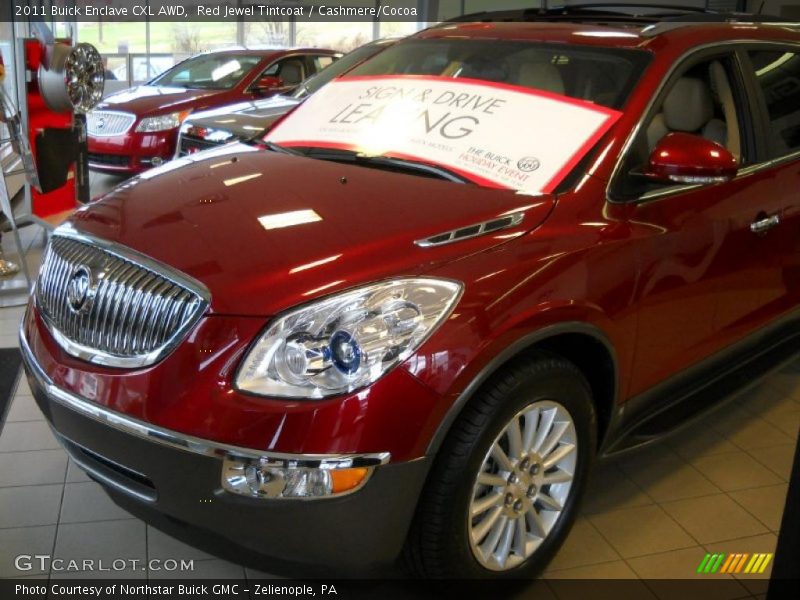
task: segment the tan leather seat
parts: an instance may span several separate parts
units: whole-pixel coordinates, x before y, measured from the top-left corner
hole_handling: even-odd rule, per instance
[[[702,79],[691,77],[683,77],[678,79],[664,100],[661,113],[657,114],[648,126],[647,133],[648,145],[651,151],[657,142],[665,135],[670,132],[702,133],[702,129],[711,121],[714,115],[714,107],[711,93],[707,85]]]
[[[647,137],[648,147],[651,152],[654,149],[659,140],[670,132],[666,125],[663,113],[659,113],[654,116],[649,125],[646,133]]]
[[[724,147],[728,147],[728,128],[724,120],[713,118],[703,128],[701,136]]]
[[[292,59],[284,62],[281,67],[279,74],[285,85],[289,86],[298,85],[303,79],[303,66],[301,60]]]
[[[473,55],[463,61],[459,69],[454,76],[459,77],[484,80],[488,81],[503,82],[507,81],[509,72],[507,64],[505,60],[500,60],[492,59],[477,55]]]
[[[699,132],[712,118],[714,114],[713,100],[709,88],[702,79],[689,77],[682,77],[675,84],[665,99],[662,108],[665,124],[670,131],[693,133]]]
[[[518,74],[518,85],[554,93],[564,95],[565,89],[563,79],[557,67],[547,62],[526,62],[520,66]]]
[[[722,109],[725,119],[712,119],[706,126],[703,133],[704,137],[717,141],[727,148],[737,159],[741,159],[741,140],[736,105],[731,86],[724,67],[719,61],[713,61],[710,66],[710,76],[712,89]]]

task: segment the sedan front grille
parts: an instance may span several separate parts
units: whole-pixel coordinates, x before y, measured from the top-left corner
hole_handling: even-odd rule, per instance
[[[97,137],[104,137],[120,135],[128,131],[137,118],[134,114],[121,112],[109,111],[92,111],[87,114],[87,128],[89,135]]]
[[[100,241],[56,234],[51,239],[44,256],[36,287],[36,301],[45,322],[59,344],[70,354],[93,363],[121,367],[140,367],[158,362],[196,323],[208,306],[208,294],[202,286],[162,265],[157,265],[148,259]]]

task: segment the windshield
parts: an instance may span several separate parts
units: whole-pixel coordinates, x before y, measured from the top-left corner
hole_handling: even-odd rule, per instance
[[[212,54],[198,56],[185,60],[151,81],[151,85],[182,87],[186,88],[223,90],[232,88],[261,61],[261,57],[256,55]]]
[[[635,50],[603,48],[561,44],[538,44],[516,41],[445,39],[441,40],[412,40],[398,44],[359,66],[347,75],[355,76],[376,75],[431,75],[443,77],[476,79],[508,84],[551,92],[612,108],[621,108],[649,59],[649,53]]]
[[[360,47],[350,52],[315,75],[306,79],[291,96],[297,99],[302,99],[308,95],[312,94],[335,78],[350,70],[355,66],[378,53],[392,43],[383,40],[382,42],[374,42]]]
[[[396,44],[326,85],[270,130],[265,139],[272,146],[328,160],[348,160],[375,168],[385,168],[392,159],[406,171],[430,165],[449,179],[532,194],[552,192],[622,115],[620,111],[651,56],[643,51],[558,44],[460,38],[428,40],[414,39]]]

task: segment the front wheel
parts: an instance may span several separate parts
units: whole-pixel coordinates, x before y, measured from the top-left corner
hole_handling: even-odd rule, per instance
[[[539,354],[514,361],[494,377],[468,405],[453,426],[430,473],[408,541],[406,555],[415,573],[429,577],[526,577],[537,573],[554,554],[570,529],[595,449],[595,415],[589,385],[574,364],[554,356]]]

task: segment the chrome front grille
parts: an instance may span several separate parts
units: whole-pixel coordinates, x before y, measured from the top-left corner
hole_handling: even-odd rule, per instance
[[[135,121],[137,116],[129,113],[110,111],[92,111],[87,114],[87,128],[90,135],[98,137],[120,135],[128,131]]]
[[[46,250],[36,287],[36,299],[41,315],[56,340],[69,354],[93,363],[122,367],[141,367],[158,361],[193,327],[208,305],[208,294],[201,285],[172,270],[133,253],[98,240],[60,235],[56,232]]]

